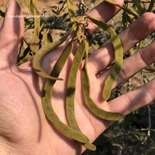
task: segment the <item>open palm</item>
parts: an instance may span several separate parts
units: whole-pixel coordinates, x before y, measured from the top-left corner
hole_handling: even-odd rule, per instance
[[[0,151],[5,155],[12,153],[18,155],[36,155],[40,154],[45,155],[77,154],[81,154],[85,149],[78,143],[65,136],[55,129],[51,123],[46,118],[43,111],[41,100],[42,88],[45,81],[36,75],[33,71],[31,66],[31,62],[26,63],[18,67],[16,65],[17,52],[24,32],[24,23],[22,18],[9,18],[9,15],[21,15],[20,8],[14,0],[10,0],[7,12],[0,34],[0,113]],[[114,52],[110,43],[105,43],[100,49],[90,56],[88,64],[89,76],[90,76],[91,90],[90,94],[94,101],[102,108],[109,111],[121,113],[125,115],[145,105],[154,99],[154,89],[155,81],[152,81],[146,85],[136,90],[123,95],[107,103],[102,100],[100,96],[101,90],[108,72],[101,75],[97,78],[96,74],[112,62]],[[83,133],[87,135],[92,143],[97,138],[99,134],[105,130],[112,122],[100,120],[90,113],[88,109],[84,106],[83,99],[81,92],[81,83],[80,79],[81,73],[79,69],[78,75],[76,96],[75,99],[75,113],[77,121]],[[155,16],[151,13],[146,13],[126,30],[119,35],[123,46],[124,52],[128,51],[133,46],[140,40],[150,33],[155,29]],[[134,55],[124,61],[122,70],[118,79],[115,84],[115,87],[123,81],[131,76],[143,68],[155,61],[155,54],[153,53],[155,48],[155,43],[153,43],[141,50]],[[57,114],[64,123],[67,123],[64,110],[65,92],[65,85],[66,79],[72,58],[71,56],[64,67],[62,72],[60,75],[65,81],[59,81],[54,85],[52,103]],[[97,7],[90,14],[105,21],[109,20],[119,9],[106,3],[102,3]],[[47,56],[44,61],[43,65],[46,71],[49,72],[52,66],[53,59],[56,59],[57,53],[61,52],[65,45],[63,45]],[[90,28],[93,33],[97,27],[90,23]],[[121,4],[123,0],[115,0],[116,2]],[[49,66],[49,61],[51,65]]]

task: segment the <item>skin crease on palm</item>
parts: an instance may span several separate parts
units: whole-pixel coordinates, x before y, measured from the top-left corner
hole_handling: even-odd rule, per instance
[[[80,144],[68,138],[55,129],[47,120],[42,109],[41,96],[41,91],[45,81],[39,77],[32,71],[31,62],[26,63],[18,67],[16,65],[16,60],[18,49],[20,45],[21,39],[24,33],[24,23],[23,18],[10,18],[9,15],[21,15],[21,11],[17,3],[13,0],[11,0],[8,4],[6,16],[0,32],[0,102],[0,154],[7,155],[62,155],[62,153],[68,155],[79,155],[85,150]],[[101,88],[109,72],[102,74],[100,77],[96,78],[96,74],[105,67],[112,62],[114,53],[113,49],[110,43],[105,43],[100,49],[90,56],[88,63],[88,70],[91,86],[90,94],[94,101],[103,109],[113,112],[118,112],[126,115],[139,108],[146,105],[154,99],[155,79],[138,89],[125,94],[107,103],[101,99]],[[77,81],[77,87],[75,102],[75,113],[77,121],[83,133],[87,135],[92,143],[112,122],[100,120],[90,113],[84,105],[81,90],[81,84],[80,77],[81,70],[79,69]],[[155,15],[152,13],[146,13],[119,35],[122,43],[124,52],[126,52],[139,41],[155,30]],[[118,79],[116,82],[114,87],[140,70],[155,61],[155,42],[152,43],[132,56],[124,60],[122,70]],[[56,82],[53,91],[52,104],[57,114],[63,122],[67,123],[64,110],[65,88],[65,84],[71,62],[73,56],[70,56],[60,76],[65,80]],[[93,10],[90,14],[99,19],[106,21],[113,17],[119,9],[109,4],[103,2]],[[49,73],[58,55],[64,47],[65,43],[63,45],[55,50],[55,51],[47,55],[43,62],[44,69]],[[91,23],[89,25],[92,33],[98,28]],[[115,0],[116,3],[122,4],[124,0]]]

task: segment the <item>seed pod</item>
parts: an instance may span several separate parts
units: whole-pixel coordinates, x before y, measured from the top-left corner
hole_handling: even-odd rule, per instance
[[[52,89],[53,86],[56,81],[57,80],[47,80],[44,87],[44,94],[42,98],[42,103],[45,114],[48,119],[58,130],[59,131],[65,135],[73,139],[82,143],[85,143],[89,141],[87,137],[85,135],[78,131],[68,126],[62,122],[61,121],[54,111],[52,105],[51,106]],[[72,40],[66,47],[63,51],[55,65],[51,73],[51,76],[56,75],[54,76],[58,77],[66,61],[69,56],[69,55],[73,48],[73,45]]]
[[[87,17],[94,23],[104,30],[108,32],[111,36],[111,41],[113,45],[115,52],[115,57],[114,64],[112,70],[110,74],[107,78],[104,85],[102,96],[104,100],[108,100],[110,96],[112,88],[112,87],[114,83],[117,79],[119,75],[122,65],[123,61],[123,51],[120,39],[119,38],[115,31],[108,25],[102,21],[99,20],[89,16]]]
[[[72,128],[82,133],[77,123],[75,116],[74,103],[74,99],[76,87],[76,83],[77,73],[79,68],[85,52],[88,51],[89,46],[87,42],[88,41],[83,40],[80,44],[77,50],[73,60],[71,68],[69,73],[67,85],[66,100],[66,114],[68,122],[71,128]],[[93,144],[89,143],[83,143],[83,146],[90,150],[96,150],[96,148]]]

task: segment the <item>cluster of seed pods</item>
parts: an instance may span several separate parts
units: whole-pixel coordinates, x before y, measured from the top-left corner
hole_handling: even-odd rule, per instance
[[[74,105],[74,97],[76,89],[76,79],[78,70],[82,61],[84,61],[84,65],[83,65],[81,77],[82,85],[82,92],[84,97],[84,101],[88,109],[96,116],[100,118],[105,120],[116,121],[122,118],[123,116],[122,114],[109,112],[105,111],[97,106],[92,99],[90,95],[90,89],[89,76],[87,70],[87,63],[89,55],[89,47],[95,45],[89,37],[89,32],[87,32],[87,22],[90,21],[92,22],[102,29],[110,34],[112,43],[115,51],[115,56],[111,72],[107,78],[104,85],[103,90],[102,96],[104,100],[108,100],[110,96],[112,88],[114,83],[117,79],[121,69],[123,61],[123,51],[120,39],[114,30],[108,25],[102,21],[98,19],[92,17],[86,14],[78,17],[75,16],[73,4],[72,0],[67,0],[67,5],[71,23],[71,27],[67,33],[59,40],[48,44],[44,46],[34,55],[33,62],[33,68],[36,73],[40,76],[47,79],[46,84],[45,82],[42,99],[42,103],[45,114],[47,118],[55,127],[58,130],[65,135],[81,143],[85,147],[90,150],[94,150],[97,148],[93,144],[89,143],[89,138],[81,132],[80,128],[76,120],[74,110],[75,112]],[[74,49],[75,41],[78,43],[77,49],[75,53],[69,73],[67,81],[66,92],[66,114],[68,125],[64,124],[59,118],[55,112],[53,108],[51,103],[52,93],[52,89],[54,85],[57,80],[63,80],[59,76],[62,70],[64,65],[73,49]],[[55,49],[63,43],[67,39],[69,35],[74,33],[75,34],[70,41],[66,46],[59,57],[52,70],[50,75],[46,74],[42,67],[42,61],[47,54]],[[106,2],[116,5],[123,9],[122,7],[115,3],[111,0],[106,0]],[[131,14],[133,13],[136,17],[136,14],[129,10],[127,10]]]

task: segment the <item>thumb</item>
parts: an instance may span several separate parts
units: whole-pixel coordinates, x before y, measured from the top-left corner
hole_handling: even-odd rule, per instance
[[[18,51],[22,36],[23,36],[24,32],[24,22],[20,7],[19,6],[15,0],[10,0],[7,8],[6,13],[2,27],[0,31],[0,68],[8,67],[10,68],[11,66],[16,64],[17,53]]]

